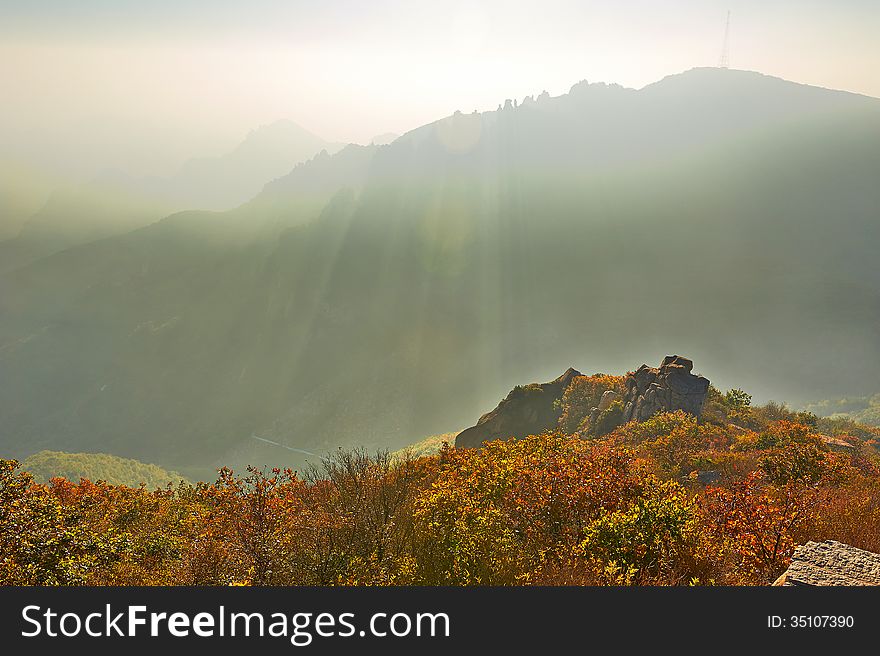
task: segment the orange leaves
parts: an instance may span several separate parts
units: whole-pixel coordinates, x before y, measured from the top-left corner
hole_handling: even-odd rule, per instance
[[[495,441],[480,450],[467,450],[447,455],[447,462],[436,481],[417,501],[417,517],[440,547],[432,550],[432,560],[444,575],[461,582],[484,583],[512,583],[532,577],[544,566],[569,562],[588,525],[604,514],[625,506],[641,493],[643,477],[634,466],[632,455],[625,450],[561,436],[546,435],[514,441]]]
[[[195,550],[190,556],[214,559],[209,569],[220,582],[246,581],[258,585],[278,583],[285,579],[285,556],[301,547],[299,542],[307,531],[309,512],[303,499],[307,485],[291,470],[274,469],[267,473],[251,467],[245,477],[238,477],[228,468],[221,469],[216,483],[200,490],[200,497],[208,508],[203,531]]]
[[[734,582],[763,584],[771,581],[785,569],[795,546],[795,531],[808,520],[817,503],[815,491],[793,483],[780,487],[763,485],[761,472],[753,472],[743,480],[732,484],[729,488],[711,488],[708,492],[708,518],[712,532],[719,545],[734,561]]]
[[[818,484],[821,480],[829,478],[834,472],[834,460],[828,457],[830,454],[816,443],[806,442],[790,442],[784,446],[771,449],[759,461],[760,468],[772,483],[779,485],[794,483],[810,486]]]
[[[836,539],[875,551],[880,549],[880,466],[867,437],[823,439],[817,428],[788,418],[765,423],[752,432],[727,424],[701,422],[680,411],[621,426],[608,436],[586,440],[560,434],[489,443],[482,449],[443,448],[438,455],[418,458],[339,450],[303,478],[289,470],[248,470],[242,476],[223,468],[215,483],[156,490],[60,479],[39,486],[12,461],[0,461],[0,583],[88,584],[317,585],[608,583],[617,584],[763,584],[773,579],[786,565],[793,547],[809,539]],[[616,377],[584,377],[577,392],[595,399]]]

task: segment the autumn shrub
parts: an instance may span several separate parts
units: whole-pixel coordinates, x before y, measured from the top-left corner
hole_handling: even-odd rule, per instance
[[[796,542],[835,540],[863,549],[880,553],[880,480],[856,472],[839,486],[821,489],[819,505],[821,511],[814,514],[809,523],[802,526],[796,537]]]
[[[635,471],[632,454],[623,450],[557,435],[550,435],[505,442],[493,441],[480,450],[450,451],[437,479],[419,499],[416,508],[416,516],[426,538],[425,559],[418,560],[426,581],[437,579],[460,583],[505,584],[530,581],[547,563],[558,564],[569,560],[586,527],[601,514],[613,511],[639,493],[641,476]]]
[[[641,446],[641,451],[649,455],[656,464],[658,472],[665,477],[679,477],[688,469],[697,453],[701,450],[704,444],[699,427],[695,421],[687,421],[674,426],[669,432],[661,435],[654,439],[643,442]]]
[[[435,577],[458,584],[505,584],[567,580],[585,583],[626,583],[650,581],[677,583],[701,578],[708,570],[701,549],[696,506],[682,486],[660,480],[640,467],[633,452],[607,443],[598,443],[557,436],[542,436],[516,441],[490,443],[482,450],[456,451],[429,490],[420,498],[416,516],[434,539],[426,549],[428,562],[420,566],[427,583]]]
[[[775,422],[784,421],[799,423],[804,423],[801,419],[806,419],[807,415],[803,415],[799,418],[797,413],[791,410],[787,405],[772,400],[762,405],[756,406],[751,406],[743,424],[744,426],[753,430],[760,431],[767,427]]]
[[[479,449],[456,449],[445,444],[436,455],[338,450],[301,476],[289,470],[220,470],[216,482],[151,489],[60,478],[40,485],[14,461],[0,461],[0,585],[608,585],[768,584],[784,571],[796,546],[810,540],[835,540],[880,552],[880,459],[872,442],[878,433],[866,426],[812,421],[775,403],[752,408],[741,394],[715,392],[715,404],[749,411],[748,427],[722,421],[703,421],[679,410],[617,427],[603,437],[598,424],[573,436],[564,432],[490,443]],[[585,404],[596,403],[615,377],[585,377],[578,392]],[[570,413],[565,419],[581,427],[584,418]],[[820,430],[835,427],[834,440]]]
[[[247,476],[240,477],[224,467],[215,484],[203,489],[202,496],[208,508],[204,532],[197,537],[201,548],[214,543],[212,550],[220,565],[216,572],[217,584],[240,582],[257,585],[290,584],[298,579],[298,555],[303,552],[301,542],[309,533],[308,517],[311,510],[303,503],[302,494],[305,483],[291,470],[273,469],[270,474],[250,467]]]
[[[740,389],[730,389],[725,394],[710,384],[704,404],[702,415],[705,422],[724,426],[730,423],[745,426],[752,422],[751,395]]]
[[[853,436],[863,443],[875,440],[880,440],[880,427],[876,426],[871,426],[859,423],[848,417],[838,416],[826,417],[817,419],[817,430],[823,433],[833,436],[838,436],[842,435]]]
[[[628,584],[655,581],[674,583],[696,579],[694,569],[687,566],[700,559],[696,552],[699,542],[696,505],[682,486],[672,481],[663,482],[649,476],[643,482],[642,492],[630,505],[600,516],[586,528],[584,538],[577,548],[577,553],[590,560],[598,577],[611,584]]]
[[[325,550],[325,561],[336,563],[336,568],[323,573],[321,582],[385,584],[407,582],[413,575],[410,554],[415,537],[413,521],[414,504],[417,495],[435,474],[434,460],[430,458],[415,458],[406,453],[394,458],[385,450],[371,456],[362,450],[339,451],[323,459],[321,468],[313,468],[309,473],[311,506],[322,510],[322,519],[312,529],[325,535],[324,543],[314,545],[319,550]]]
[[[8,585],[68,585],[85,583],[90,569],[106,564],[103,557],[108,543],[113,542],[113,536],[90,532],[87,525],[80,523],[76,514],[71,515],[61,500],[45,486],[34,484],[30,473],[18,471],[18,463],[13,460],[1,460],[0,465],[0,583]]]
[[[754,471],[743,480],[732,483],[729,487],[710,488],[707,495],[707,511],[708,527],[721,555],[728,560],[724,569],[727,573],[725,582],[733,584],[766,584],[782,573],[790,560],[800,529],[811,522],[820,500],[815,486],[806,486],[799,482],[790,482],[782,486],[768,484],[762,472]]]
[[[673,412],[659,413],[642,422],[632,421],[616,429],[610,436],[614,442],[625,446],[636,447],[647,441],[651,441],[678,430],[689,431],[697,431],[697,419],[692,415],[681,410]]]

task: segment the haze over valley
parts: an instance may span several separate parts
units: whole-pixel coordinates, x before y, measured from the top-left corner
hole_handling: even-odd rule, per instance
[[[795,401],[856,392],[873,382],[878,318],[874,173],[880,163],[880,103],[870,98],[806,87],[753,73],[699,68],[637,91],[583,82],[561,97],[543,96],[483,114],[457,114],[413,131],[387,146],[349,146],[333,156],[324,153],[271,183],[250,202],[224,213],[184,211],[144,228],[71,248],[10,271],[2,277],[3,384],[0,398],[10,450],[21,456],[46,448],[116,453],[186,470],[220,463],[292,458],[252,438],[253,434],[315,452],[362,442],[396,448],[416,437],[463,425],[515,381],[538,379],[571,363],[588,370],[615,371],[664,351],[686,350],[720,381]]]

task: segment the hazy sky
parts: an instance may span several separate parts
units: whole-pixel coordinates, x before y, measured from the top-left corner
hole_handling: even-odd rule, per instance
[[[162,174],[188,156],[218,154],[232,147],[251,128],[286,117],[330,140],[365,142],[383,131],[399,133],[453,112],[493,109],[503,100],[542,92],[563,93],[577,80],[604,81],[638,87],[692,67],[718,65],[726,13],[731,10],[730,67],[755,70],[797,81],[880,96],[880,0],[621,0],[602,2],[584,0],[484,1],[369,0],[0,0],[0,155],[41,161],[70,159],[85,151],[99,165]]]

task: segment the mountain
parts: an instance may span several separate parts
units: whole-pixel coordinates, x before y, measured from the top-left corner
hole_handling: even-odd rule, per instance
[[[371,139],[370,143],[374,145],[386,145],[392,142],[397,139],[400,135],[393,133],[387,132],[389,133],[383,133],[375,136]]]
[[[68,453],[52,451],[42,451],[28,457],[21,466],[32,474],[37,482],[48,483],[52,478],[60,477],[76,483],[83,478],[96,482],[101,480],[113,485],[124,485],[135,488],[143,483],[148,489],[162,488],[171,483],[175,485],[186,479],[178,473],[168,471],[153,465],[102,453]]]
[[[794,402],[873,392],[880,360],[880,267],[874,251],[879,237],[880,101],[741,71],[697,68],[638,90],[579,82],[566,95],[505,102],[496,112],[456,114],[412,131],[387,145],[349,146],[332,156],[324,152],[267,185],[256,198],[229,212],[182,212],[139,230],[66,250],[0,276],[0,412],[3,450],[19,458],[42,449],[103,451],[154,462],[200,478],[221,464],[270,463],[301,465],[311,455],[347,445],[402,447],[411,435],[430,435],[468,424],[520,380],[548,380],[571,363],[587,371],[617,371],[662,352],[686,351],[719,386],[747,387],[766,401],[770,389]]]
[[[500,439],[520,438],[540,434],[549,429],[555,429],[562,414],[561,398],[573,382],[584,375],[570,367],[558,378],[546,383],[532,383],[524,386],[518,385],[491,411],[481,416],[476,425],[466,429],[457,435],[454,441],[456,448],[480,448],[484,442]]]
[[[874,426],[880,426],[880,392],[874,395],[837,399],[828,399],[807,404],[804,409],[821,417],[827,417],[848,419],[863,424]]]
[[[0,272],[9,271],[66,248],[126,232],[150,224],[172,213],[188,209],[225,210],[238,206],[256,196],[267,182],[286,174],[298,164],[321,152],[336,153],[343,145],[328,142],[290,121],[283,120],[253,130],[236,148],[222,156],[190,159],[173,175],[168,177],[134,178],[118,172],[109,172],[86,184],[61,187],[53,191],[44,205],[22,224],[15,235],[0,242]],[[4,198],[0,188],[0,204]]]
[[[16,236],[29,217],[40,209],[52,191],[58,184],[58,180],[53,176],[37,169],[19,162],[0,160],[0,243]]]
[[[0,242],[0,272],[9,271],[70,247],[129,231],[159,220],[173,210],[173,206],[147,194],[133,192],[103,181],[95,181],[87,185],[58,187],[51,192],[44,205],[24,222],[15,237]]]
[[[133,186],[151,192],[183,209],[226,210],[239,205],[256,196],[267,182],[287,174],[298,164],[323,151],[333,154],[342,148],[344,144],[328,142],[289,120],[282,120],[254,129],[236,148],[220,157],[207,157],[188,160],[174,176],[133,181]]]

